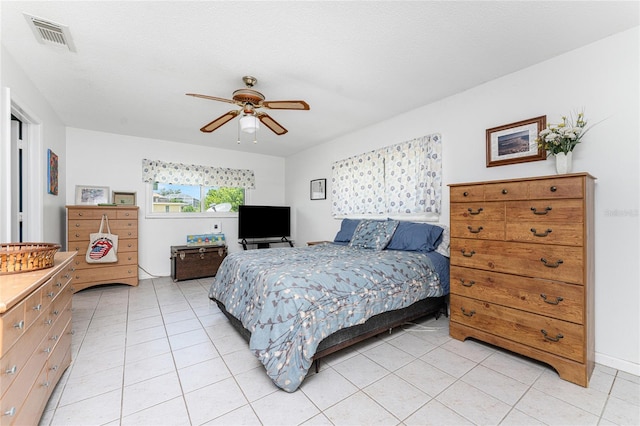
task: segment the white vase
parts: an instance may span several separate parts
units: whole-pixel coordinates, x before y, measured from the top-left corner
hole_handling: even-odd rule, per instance
[[[555,154],[556,166],[556,170],[557,174],[564,174],[571,173],[572,167],[572,151],[567,153],[561,153]]]

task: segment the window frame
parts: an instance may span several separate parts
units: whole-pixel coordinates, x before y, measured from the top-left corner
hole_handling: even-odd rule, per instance
[[[238,212],[197,212],[185,213],[181,212],[169,213],[153,212],[153,182],[145,184],[146,188],[145,201],[145,218],[154,219],[177,219],[200,218],[238,218]],[[249,202],[251,191],[250,189],[244,188],[244,204],[251,204]],[[202,188],[211,186],[196,185],[200,187],[202,195]]]

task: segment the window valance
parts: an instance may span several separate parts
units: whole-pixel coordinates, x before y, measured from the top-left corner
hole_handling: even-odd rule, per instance
[[[439,134],[432,134],[335,162],[332,167],[332,214],[339,217],[377,215],[421,215],[425,217],[437,217],[441,210],[442,164],[441,151],[441,138]]]
[[[208,166],[166,162],[155,160],[142,159],[142,181],[149,183],[156,181],[164,183],[183,185],[193,185],[223,187],[241,187],[247,189],[255,189],[255,178],[253,170],[243,169],[237,169],[213,167]]]

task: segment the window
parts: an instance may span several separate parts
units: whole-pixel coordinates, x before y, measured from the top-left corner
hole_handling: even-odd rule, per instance
[[[245,188],[211,187],[191,185],[181,185],[157,182],[153,182],[152,201],[152,213],[196,213],[237,212],[239,205],[244,204],[245,198]]]
[[[142,159],[142,180],[148,184],[147,205],[147,216],[164,217],[170,216],[193,217],[199,215],[235,215],[240,205],[245,204],[246,190],[255,188],[255,178],[252,170],[222,168],[207,166],[176,163],[168,163],[156,160]]]

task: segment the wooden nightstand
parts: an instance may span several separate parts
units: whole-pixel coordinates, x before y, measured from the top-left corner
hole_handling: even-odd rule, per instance
[[[321,240],[323,241],[313,241],[307,242],[307,245],[310,246],[326,243],[331,243],[331,241]]]

